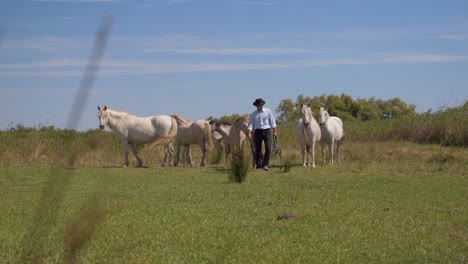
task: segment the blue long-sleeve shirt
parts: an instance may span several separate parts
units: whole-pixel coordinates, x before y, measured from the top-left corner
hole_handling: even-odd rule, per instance
[[[276,128],[276,122],[274,117],[273,114],[270,109],[263,107],[262,111],[255,110],[250,116],[248,127],[249,130],[253,131],[256,129],[263,129]]]

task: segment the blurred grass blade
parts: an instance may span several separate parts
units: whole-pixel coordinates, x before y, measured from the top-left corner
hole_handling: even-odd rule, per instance
[[[103,18],[103,19],[99,29],[96,35],[93,50],[88,61],[83,77],[80,82],[80,86],[77,94],[73,103],[71,111],[68,118],[67,127],[69,129],[76,129],[77,125],[78,125],[82,115],[83,110],[86,104],[86,102],[92,89],[92,86],[96,76],[97,72],[105,50],[111,27],[112,21],[112,16],[108,15]]]
[[[72,168],[75,162],[75,155],[74,150],[70,147],[72,138],[70,138],[64,142],[62,150],[64,155],[70,155],[68,164],[71,169],[60,169],[52,167],[42,192],[40,200],[30,227],[23,238],[22,245],[22,260],[30,262],[44,262],[47,255],[47,244],[52,242],[48,240],[48,235],[54,227],[68,185],[73,176],[73,172]],[[96,34],[94,45],[76,96],[67,120],[66,128],[71,129],[76,129],[81,118],[83,110],[92,88],[99,65],[105,50],[112,22],[112,17],[108,15],[103,18],[100,26]],[[99,223],[99,221],[93,221],[93,223]],[[54,243],[62,243],[56,240]]]

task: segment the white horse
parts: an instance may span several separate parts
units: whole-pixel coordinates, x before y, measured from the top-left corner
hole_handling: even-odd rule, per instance
[[[244,116],[236,119],[233,123],[232,128],[229,134],[230,138],[231,148],[233,151],[240,148],[242,150],[244,149],[245,141],[247,139],[249,118],[248,116]]]
[[[337,152],[336,157],[338,163],[339,157],[341,142],[344,137],[344,133],[342,120],[335,116],[330,116],[326,108],[320,107],[319,120],[322,137],[321,141],[322,159],[323,163],[325,163],[325,156],[324,143],[328,143],[330,162],[333,166],[333,148],[335,141],[337,145],[336,152]]]
[[[208,147],[213,147],[213,144],[211,136],[211,127],[207,120],[198,120],[190,122],[182,118],[177,114],[172,114],[171,117],[175,119],[177,123],[177,134],[175,138],[176,142],[176,158],[173,166],[177,166],[179,162],[180,152],[181,146],[186,146],[188,149],[188,162],[192,167],[192,160],[190,154],[190,145],[197,144],[200,148],[202,152],[202,160],[199,166],[204,166],[206,163],[206,152]]]
[[[240,148],[241,151],[245,150],[244,149],[245,141],[249,140],[252,158],[252,164],[255,169],[256,164],[255,161],[255,149],[254,138],[253,136],[250,140],[247,136],[248,134],[248,127],[249,117],[247,116],[242,116],[244,117],[237,118],[234,122],[232,126],[232,128],[230,132],[231,148],[232,150],[236,150],[236,148]],[[262,159],[263,161],[263,156]]]
[[[232,125],[227,122],[216,120],[210,121],[212,131],[219,133],[222,137],[225,147],[226,159],[226,163],[228,162],[231,152],[239,150],[242,151],[244,150],[245,140],[247,139],[248,129],[247,125],[248,123],[248,117],[244,116],[236,119]],[[255,144],[251,143],[251,152],[254,158],[254,145]],[[255,161],[253,157],[253,166],[255,166]],[[252,140],[253,143],[253,137]]]
[[[301,150],[303,166],[309,166],[316,167],[315,162],[315,145],[316,141],[320,141],[321,137],[321,131],[319,126],[317,122],[314,118],[311,110],[308,104],[301,104],[301,120],[299,120],[296,130],[295,136],[297,141],[301,146]],[[309,153],[306,163],[306,157],[308,151]]]
[[[104,129],[106,126],[116,133],[123,145],[125,158],[124,164],[125,168],[129,166],[128,151],[129,146],[138,161],[138,166],[142,167],[142,161],[137,152],[134,144],[144,144],[148,143],[159,144],[164,144],[164,151],[165,153],[162,165],[165,166],[169,154],[169,164],[171,164],[174,149],[171,143],[172,139],[176,136],[177,130],[177,122],[169,116],[165,115],[159,115],[147,117],[138,117],[129,113],[122,111],[110,109],[105,106],[101,109],[98,105],[99,128]]]
[[[229,158],[230,152],[230,139],[229,134],[232,127],[232,124],[224,121],[218,120],[210,120],[209,123],[211,126],[212,136],[214,144],[218,151],[219,152],[224,150],[225,154],[225,162],[227,163]],[[222,146],[221,144],[221,140],[223,144]]]

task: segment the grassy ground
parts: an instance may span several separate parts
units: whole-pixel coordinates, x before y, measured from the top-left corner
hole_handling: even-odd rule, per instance
[[[223,164],[204,168],[163,168],[152,164],[147,168],[120,169],[120,160],[111,162],[109,166],[79,166],[73,170],[38,166],[19,166],[5,165],[0,168],[0,262],[13,263],[27,261],[50,262],[118,263],[203,262],[273,262],[277,263],[304,262],[429,262],[433,263],[466,262],[468,257],[468,151],[463,148],[454,148],[398,142],[368,143],[348,143],[344,147],[343,159],[340,164],[332,166],[319,163],[315,170],[295,165],[286,173],[280,170],[280,163],[277,157],[273,158],[271,172],[250,170],[243,184],[228,183],[228,172]],[[300,158],[294,150],[286,149],[283,154],[299,163]]]

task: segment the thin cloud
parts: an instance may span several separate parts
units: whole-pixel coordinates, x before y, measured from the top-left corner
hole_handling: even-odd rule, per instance
[[[160,74],[181,73],[204,72],[221,72],[278,69],[317,67],[352,65],[393,64],[426,63],[446,63],[462,61],[468,61],[468,55],[425,54],[398,54],[389,53],[370,56],[366,58],[341,58],[315,59],[295,61],[269,62],[257,62],[237,63],[223,62],[201,63],[156,63],[144,61],[104,61],[98,75],[117,76],[145,75]],[[0,64],[0,76],[19,76],[62,77],[81,76],[83,73],[82,69],[86,64],[85,60],[62,59],[58,60],[28,63]]]
[[[11,19],[7,21],[6,20],[5,26],[9,28],[25,28],[29,29],[33,28],[37,28],[37,25],[33,22],[28,20],[18,19]]]
[[[65,16],[67,17],[63,17],[57,18],[60,20],[75,20],[79,18],[78,16]]]
[[[278,2],[274,2],[258,1],[235,1],[234,4],[245,5],[276,5],[281,4]]]
[[[225,48],[215,49],[217,48],[209,49],[186,49],[180,48],[182,49],[145,49],[144,51],[148,52],[161,53],[170,53],[193,54],[198,54],[221,55],[276,55],[295,54],[310,53],[312,52],[304,49],[286,48],[233,48],[229,49]]]
[[[41,37],[36,37],[21,39],[9,39],[5,41],[4,49],[14,50],[37,51],[60,51],[74,49],[79,49],[88,48],[92,44],[92,40],[87,38],[70,38],[51,36],[39,36]]]
[[[121,0],[31,0],[34,2],[69,2],[80,3],[99,2],[103,2],[112,3],[121,2]]]
[[[140,7],[156,7],[166,5],[170,5],[180,3],[188,2],[192,2],[192,0],[158,0],[154,1],[148,1],[150,2],[137,6]]]
[[[51,60],[36,62],[20,63],[4,64],[0,64],[0,69],[5,69],[9,70],[16,69],[36,69],[40,70],[42,68],[69,67],[82,67],[86,65],[86,61],[84,60],[68,59],[58,59],[56,60]]]
[[[432,28],[428,27],[414,28],[405,28],[383,29],[359,29],[330,33],[329,36],[330,36],[342,39],[353,40],[367,40],[371,41],[375,40],[379,41],[380,40],[384,41],[389,40],[403,40],[426,39],[436,39],[459,40],[463,40],[468,38],[468,30],[464,27],[458,27],[454,26],[449,28]]]

